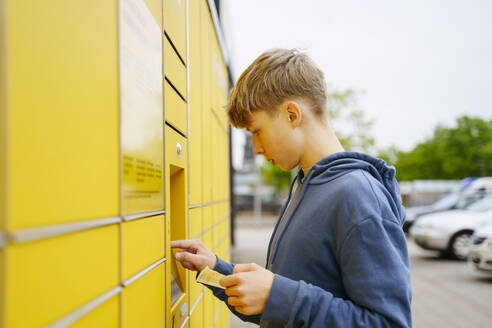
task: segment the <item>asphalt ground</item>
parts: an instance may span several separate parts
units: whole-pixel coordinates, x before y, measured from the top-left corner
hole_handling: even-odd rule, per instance
[[[492,327],[492,274],[476,272],[468,263],[440,257],[437,252],[430,252],[421,249],[409,238],[407,242],[410,260],[412,289],[413,293],[412,308],[413,327]],[[232,251],[232,263],[246,263],[253,262],[264,266],[266,261],[266,251],[276,218],[270,218],[255,222],[252,218],[244,217],[236,221],[236,244]],[[243,322],[231,314],[231,327],[236,328],[257,326],[252,324]]]

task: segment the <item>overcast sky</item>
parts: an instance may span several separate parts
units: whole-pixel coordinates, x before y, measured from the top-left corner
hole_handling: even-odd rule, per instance
[[[263,51],[276,47],[292,48],[297,47],[305,48],[325,73],[327,83],[338,89],[351,88],[361,92],[357,106],[365,111],[366,116],[375,120],[372,132],[378,147],[394,146],[407,150],[431,135],[433,128],[439,123],[448,125],[453,124],[458,116],[466,114],[487,119],[492,119],[492,0],[419,0],[405,1],[383,0],[345,0],[341,1],[319,0],[222,0],[222,24],[231,59],[231,68],[235,79]]]

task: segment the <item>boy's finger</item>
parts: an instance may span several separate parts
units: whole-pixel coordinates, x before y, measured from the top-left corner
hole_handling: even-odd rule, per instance
[[[182,263],[185,262],[189,262],[193,264],[195,264],[199,261],[199,257],[196,255],[185,251],[183,252],[179,252],[175,254],[175,258]]]
[[[220,279],[219,283],[224,287],[229,287],[238,284],[238,277],[235,275],[229,275]]]
[[[176,241],[171,241],[171,248],[181,248],[185,249],[192,248],[196,248],[196,241],[194,240],[174,240]]]
[[[246,264],[236,264],[233,269],[234,273],[245,272],[257,270],[257,269],[259,266],[257,264],[253,263],[250,263]]]

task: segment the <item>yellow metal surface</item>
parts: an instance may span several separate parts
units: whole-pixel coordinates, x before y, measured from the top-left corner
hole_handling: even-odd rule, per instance
[[[121,129],[122,211],[123,215],[164,209],[163,186],[163,114],[162,77],[162,36],[160,26],[143,0],[121,0],[119,8],[119,33],[120,41],[119,46]]]
[[[165,268],[165,262],[164,262],[133,283],[128,286],[123,288],[122,297],[122,327],[150,327],[163,327],[165,322],[164,304]]]
[[[164,66],[164,70],[166,78],[171,81],[171,82],[185,100],[187,98],[186,75],[186,66],[181,62],[176,53],[172,47],[166,37],[165,39],[164,46],[165,57]]]
[[[8,284],[7,288],[6,309],[7,327],[33,327],[46,325],[71,312],[119,284],[119,229],[117,224],[28,243],[8,246],[7,251],[6,271]]]
[[[174,167],[183,168],[187,167],[187,142],[185,138],[180,135],[171,128],[167,126],[165,127],[166,139],[166,162],[173,165]],[[170,171],[171,175],[174,173]]]
[[[166,81],[165,84],[165,105],[166,121],[185,135],[189,134],[188,133],[187,128],[187,104]]]
[[[6,14],[9,18],[7,29],[8,37],[7,50],[9,75],[8,146],[7,165],[9,169],[8,200],[8,226],[9,230],[96,218],[117,216],[119,207],[118,192],[118,139],[117,54],[117,1],[86,0],[82,5],[76,1],[35,0],[31,1],[8,1]]]
[[[186,13],[185,9],[187,4],[186,5],[186,0],[163,0],[164,8],[164,28],[166,32],[171,39],[173,43],[177,49],[182,59],[186,62]],[[203,0],[191,0],[198,2]]]
[[[119,317],[120,295],[118,294],[107,301],[78,320],[72,325],[69,327],[73,328],[96,327],[115,328],[118,328],[120,322]]]
[[[203,296],[195,307],[193,312],[190,317],[190,327],[196,328],[200,328],[204,327],[203,306]]]
[[[125,280],[144,269],[150,265],[161,259],[165,256],[165,241],[164,237],[165,221],[164,215],[160,215],[153,217],[140,219],[133,221],[122,223],[122,278]]]
[[[190,203],[191,205],[202,204],[203,172],[203,165],[202,150],[203,146],[202,133],[202,90],[207,85],[201,83],[201,57],[202,53],[201,48],[201,20],[200,7],[201,1],[190,1],[189,4],[189,64],[188,62],[190,91],[188,101],[190,110],[189,153]]]
[[[188,239],[192,239],[196,237],[203,231],[202,218],[202,208],[193,208],[195,209],[190,209],[189,214],[189,234]]]

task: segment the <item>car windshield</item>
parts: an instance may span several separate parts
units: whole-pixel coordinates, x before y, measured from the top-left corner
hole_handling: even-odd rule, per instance
[[[432,205],[433,208],[439,210],[443,210],[451,208],[458,202],[460,196],[460,192],[454,192],[442,198]]]
[[[477,211],[481,212],[486,211],[492,209],[492,194],[490,194],[485,197],[470,204],[465,208],[468,210]]]

